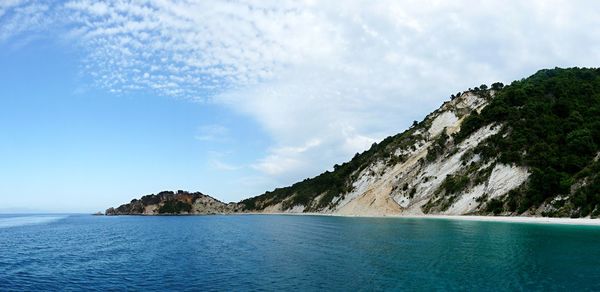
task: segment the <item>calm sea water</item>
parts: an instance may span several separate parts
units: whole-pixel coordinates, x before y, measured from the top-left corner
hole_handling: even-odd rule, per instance
[[[463,221],[436,219],[358,218],[270,215],[171,217],[99,217],[84,215],[58,216],[0,215],[0,291],[71,290],[192,290],[212,291],[278,290],[516,290],[600,290],[600,228],[594,227]]]

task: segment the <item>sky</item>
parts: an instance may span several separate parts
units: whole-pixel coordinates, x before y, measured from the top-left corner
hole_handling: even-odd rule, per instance
[[[600,66],[600,2],[591,0],[425,1],[312,1],[256,1],[74,0],[60,1],[0,0],[0,212],[93,212],[120,205],[142,195],[168,190],[200,191],[226,202],[236,201],[319,174],[369,148],[371,144],[406,129],[414,120],[421,120],[455,92],[498,81],[506,83],[529,76],[541,68]]]

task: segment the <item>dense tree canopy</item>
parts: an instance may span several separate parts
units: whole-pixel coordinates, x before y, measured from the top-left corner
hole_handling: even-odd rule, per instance
[[[565,69],[556,68],[551,70],[541,70],[529,78],[514,82],[499,91],[493,101],[478,114],[472,114],[463,123],[461,131],[456,136],[457,140],[463,139],[484,125],[492,123],[504,124],[503,130],[496,135],[478,146],[477,152],[488,159],[496,158],[503,163],[513,163],[529,167],[532,171],[527,189],[521,194],[513,196],[520,213],[558,195],[569,193],[573,184],[577,181],[576,175],[592,163],[599,150],[600,140],[600,70],[575,68]],[[574,208],[580,209],[578,216],[588,215],[600,202],[600,193],[592,191],[598,186],[590,186],[580,191],[580,200],[573,200]],[[594,184],[596,180],[592,179],[589,183]]]

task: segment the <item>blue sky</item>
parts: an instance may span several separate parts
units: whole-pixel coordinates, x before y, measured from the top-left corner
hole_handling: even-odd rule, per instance
[[[401,131],[439,106],[452,93],[482,84],[523,78],[542,68],[581,66],[597,67],[600,59],[600,4],[595,1],[487,1],[476,6],[469,1],[388,1],[345,1],[343,7],[331,1],[95,1],[78,0],[62,1],[0,0],[0,211],[92,212],[118,205],[140,195],[167,190],[201,191],[225,201],[235,201],[318,174],[366,149],[374,142]]]
[[[88,86],[90,80],[81,76],[76,60],[62,47],[42,42],[15,49],[6,44],[0,47],[0,63],[4,69],[0,71],[0,78],[3,84],[0,102],[0,131],[2,139],[0,146],[0,160],[4,162],[0,172],[2,179],[1,192],[5,209],[31,209],[45,211],[89,211],[116,204],[137,196],[162,190],[199,190],[212,194],[219,194],[222,200],[237,200],[241,194],[249,195],[263,190],[264,186],[242,181],[238,178],[250,175],[229,165],[228,161],[239,163],[250,163],[264,154],[270,140],[252,120],[215,104],[161,97],[147,92],[117,95]]]

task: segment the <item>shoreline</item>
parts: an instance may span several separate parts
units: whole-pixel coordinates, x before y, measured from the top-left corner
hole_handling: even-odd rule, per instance
[[[571,225],[590,226],[600,226],[600,219],[582,218],[548,217],[505,216],[462,215],[393,215],[353,215],[325,213],[295,213],[275,212],[271,213],[255,212],[240,212],[238,213],[224,213],[202,214],[162,214],[158,215],[140,214],[116,215],[102,215],[107,217],[130,216],[164,216],[168,217],[173,216],[180,216],[184,217],[189,216],[231,216],[240,215],[244,216],[261,215],[305,216],[347,217],[350,218],[388,218],[411,219],[455,220],[468,221],[493,222],[518,223],[539,224]],[[88,214],[91,216],[98,216],[94,214]]]
[[[536,217],[514,216],[492,216],[470,215],[351,215],[337,214],[315,213],[238,213],[241,215],[278,215],[301,216],[327,216],[338,217],[361,218],[383,218],[428,219],[451,220],[473,221],[488,222],[524,223],[533,224],[546,224],[569,225],[594,226],[600,226],[600,219],[582,218],[548,217]]]

